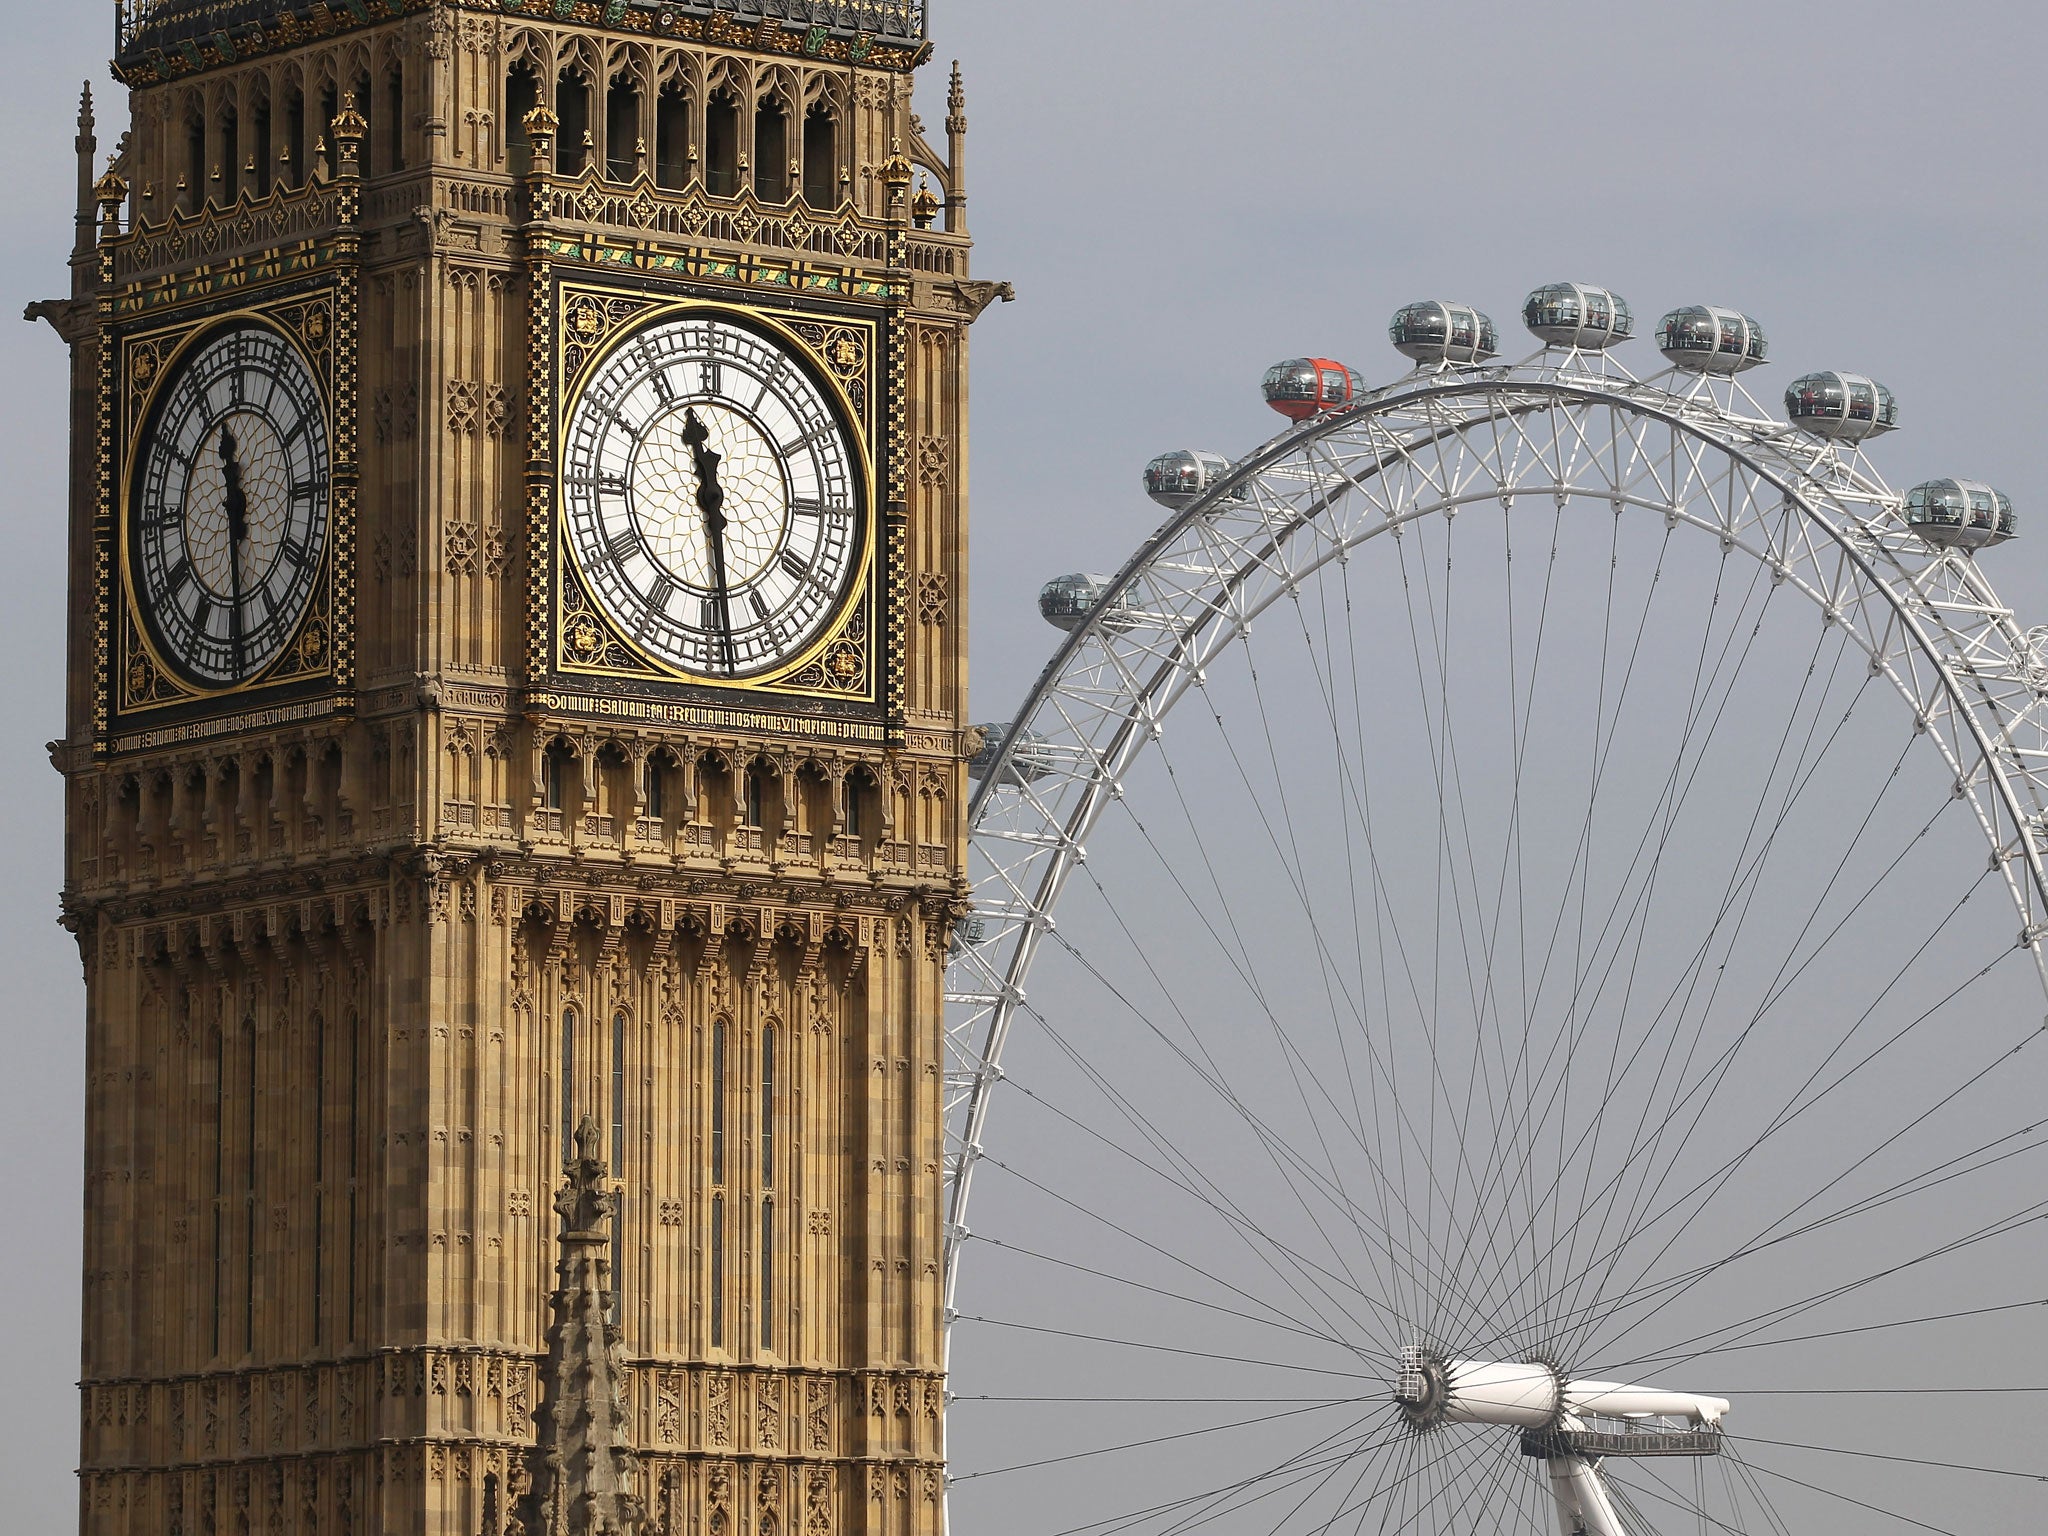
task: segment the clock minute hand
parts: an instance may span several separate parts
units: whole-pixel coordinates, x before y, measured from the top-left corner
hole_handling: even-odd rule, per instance
[[[221,429],[220,451],[225,490],[224,500],[228,523],[231,596],[230,632],[235,668],[238,673],[243,669],[245,644],[242,598],[240,543],[248,537],[247,520],[247,500],[237,455],[238,444],[230,428],[224,424]]]
[[[708,448],[709,432],[693,408],[688,408],[681,437],[691,450],[697,476],[696,501],[704,519],[714,581],[715,605],[728,671],[737,670],[732,637],[728,587],[725,565],[724,536],[727,520],[723,512],[724,492],[718,481],[718,466],[722,455]]]

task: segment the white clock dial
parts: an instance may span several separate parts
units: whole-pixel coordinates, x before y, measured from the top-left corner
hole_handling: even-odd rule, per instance
[[[837,613],[857,574],[863,542],[861,497],[850,433],[822,387],[786,347],[743,325],[710,316],[690,316],[653,325],[614,349],[597,369],[574,407],[564,438],[563,503],[569,544],[595,601],[646,654],[680,671],[704,677],[748,677],[774,670],[805,651]]]
[[[140,440],[132,481],[129,547],[134,585],[145,624],[166,663],[198,687],[223,687],[250,680],[267,668],[291,641],[315,588],[329,533],[328,435],[319,390],[297,350],[277,332],[256,323],[239,323],[214,333],[173,367]]]

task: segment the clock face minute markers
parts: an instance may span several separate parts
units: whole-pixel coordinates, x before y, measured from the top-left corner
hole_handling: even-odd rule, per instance
[[[746,678],[786,664],[814,642],[838,611],[857,574],[862,526],[854,450],[838,412],[808,373],[784,347],[748,328],[709,316],[687,316],[644,329],[600,365],[573,410],[564,436],[563,503],[568,542],[595,601],[645,653],[683,673],[710,678]]]
[[[291,642],[313,593],[328,537],[328,438],[320,394],[305,363],[284,337],[260,324],[245,321],[215,332],[178,363],[139,442],[133,475],[128,542],[131,579],[145,625],[163,660],[192,685],[215,689],[251,680],[271,664]]]

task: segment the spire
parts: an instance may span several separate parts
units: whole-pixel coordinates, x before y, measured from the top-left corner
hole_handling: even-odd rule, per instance
[[[603,1141],[595,1122],[586,1114],[574,1135],[576,1155],[554,1204],[563,1221],[540,1406],[536,1414],[537,1442],[530,1454],[530,1483],[514,1514],[511,1530],[530,1536],[641,1536],[646,1516],[636,1492],[638,1468],[621,1391],[624,1369],[618,1330],[608,1320],[613,1302],[608,1251],[616,1201],[606,1182],[607,1166],[598,1156]]]
[[[948,161],[946,182],[945,229],[954,233],[966,233],[965,142],[968,124],[965,109],[965,94],[960,66],[957,60],[952,64],[947,103],[948,110],[945,122]]]
[[[89,82],[83,88],[77,123],[75,143],[78,182],[74,255],[82,257],[92,253],[98,238],[95,165],[97,149],[92,95]]]

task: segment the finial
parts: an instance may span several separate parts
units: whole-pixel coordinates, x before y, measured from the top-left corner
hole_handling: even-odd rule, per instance
[[[96,124],[91,86],[88,80],[83,86],[78,115],[78,126],[81,138],[90,136]]]
[[[941,202],[921,176],[919,187],[911,201],[911,212],[914,225],[921,230],[930,228],[941,208]]]
[[[94,198],[99,207],[102,237],[118,235],[120,210],[128,195],[130,185],[117,169],[117,157],[109,155],[107,169],[94,185]]]
[[[338,143],[345,143],[351,140],[359,141],[368,135],[369,124],[358,108],[354,92],[343,93],[339,110],[332,123],[332,131]]]
[[[600,1153],[602,1149],[602,1136],[593,1117],[587,1113],[580,1120],[574,1136],[578,1161],[584,1163],[602,1164]]]
[[[881,168],[881,176],[885,185],[894,191],[908,188],[914,175],[910,161],[902,152],[900,139],[892,139],[891,153],[884,161]]]
[[[357,107],[355,94],[351,92],[342,96],[340,109],[330,126],[339,160],[338,173],[342,178],[354,178],[362,175],[361,149],[369,130],[369,124]]]

